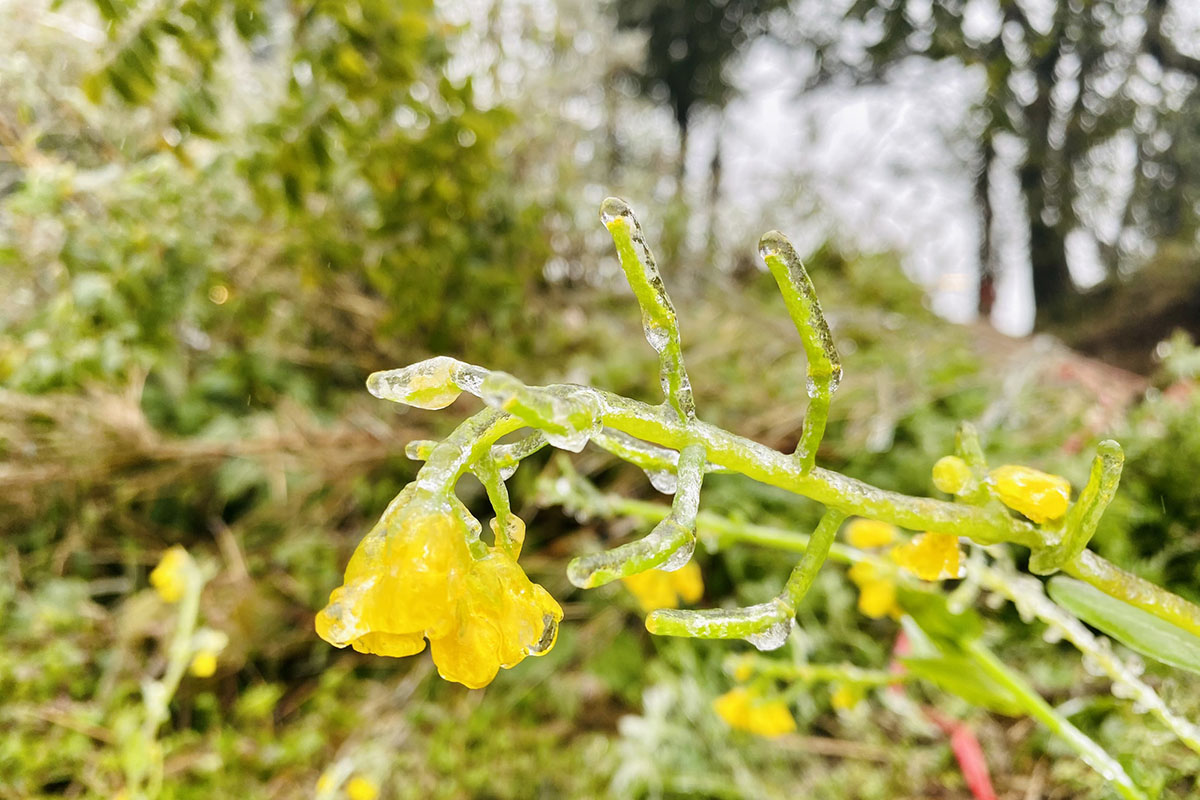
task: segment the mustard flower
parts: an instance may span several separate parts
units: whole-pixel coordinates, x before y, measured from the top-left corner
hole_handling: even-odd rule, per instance
[[[699,567],[695,562],[689,562],[678,570],[671,572],[653,569],[621,579],[624,584],[637,600],[643,611],[648,612],[664,608],[678,608],[681,600],[685,603],[696,603],[703,595],[704,587],[703,580]]]
[[[796,731],[795,721],[786,704],[780,700],[770,700],[759,697],[746,688],[737,687],[715,699],[713,705],[716,712],[730,727],[766,737],[776,737]]]
[[[191,557],[183,547],[176,545],[167,550],[149,577],[150,583],[166,603],[177,603],[183,598],[193,566]]]
[[[891,552],[892,560],[924,581],[935,581],[962,577],[961,554],[956,536],[943,533],[927,532],[914,537],[910,542],[895,547]]]
[[[443,678],[477,689],[490,683],[501,667],[512,667],[527,655],[542,655],[553,646],[562,610],[545,589],[531,582],[513,558],[500,549],[485,548],[483,557],[473,558],[468,542],[475,537],[459,505],[411,485],[402,492],[356,550],[347,567],[343,585],[333,591],[328,605],[315,618],[318,635],[334,645],[383,656],[403,657],[421,652],[429,639],[433,658]]]
[[[990,471],[988,481],[993,491],[1005,505],[1019,512],[1034,522],[1039,524],[1059,519],[1066,513],[1070,499],[1070,482],[1065,478],[1020,465],[1004,465]]]
[[[882,547],[893,543],[897,537],[897,528],[891,524],[881,521],[862,518],[856,518],[847,524],[845,531],[845,538],[850,545],[857,548],[868,549]]]
[[[886,575],[882,574],[878,567],[870,562],[862,561],[853,565],[848,572],[848,576],[859,588],[858,610],[867,617],[877,619],[889,616],[896,618],[900,616],[901,611],[897,603],[897,594],[895,584]]]

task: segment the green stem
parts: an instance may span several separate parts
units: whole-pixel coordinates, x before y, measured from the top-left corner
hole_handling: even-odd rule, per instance
[[[1147,796],[1131,779],[1120,764],[1101,747],[1057,712],[1019,676],[1012,672],[989,650],[977,640],[965,644],[966,651],[985,673],[1004,686],[1024,705],[1028,713],[1069,744],[1087,764],[1113,785],[1120,795],[1128,800],[1147,800]]]

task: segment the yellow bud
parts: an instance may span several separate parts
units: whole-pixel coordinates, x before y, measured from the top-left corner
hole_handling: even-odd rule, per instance
[[[192,660],[189,668],[191,673],[196,677],[205,678],[210,677],[215,673],[217,665],[217,656],[216,652],[209,650],[203,650],[195,654]]]
[[[357,775],[350,779],[346,786],[346,793],[350,800],[376,800],[379,794],[379,788],[374,782],[367,778]]]
[[[1005,465],[990,471],[988,480],[994,492],[1005,505],[1019,512],[1036,523],[1042,523],[1060,518],[1065,514],[1070,502],[1070,483],[1065,478],[1020,465]]]
[[[960,458],[956,456],[945,456],[937,461],[932,470],[933,483],[938,490],[950,494],[957,494],[963,491],[971,480],[972,474],[969,466]]]
[[[182,599],[187,587],[189,572],[193,567],[191,557],[183,547],[177,545],[167,550],[149,577],[150,582],[164,601],[170,603],[177,603]]]
[[[733,672],[733,677],[736,682],[743,683],[748,681],[753,677],[754,671],[752,664],[749,659],[741,659],[735,666]]]
[[[961,577],[961,557],[957,537],[950,534],[927,532],[914,537],[911,542],[897,546],[891,551],[892,558],[897,564],[913,573],[922,580],[931,581],[951,579]]]
[[[316,789],[319,794],[329,794],[335,787],[335,779],[332,771],[326,770],[319,777],[316,783]]]
[[[888,523],[876,520],[857,518],[846,525],[845,534],[847,542],[854,547],[865,549],[882,547],[893,543],[898,535],[896,527]]]

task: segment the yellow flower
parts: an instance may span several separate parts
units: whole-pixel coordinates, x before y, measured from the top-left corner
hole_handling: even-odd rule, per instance
[[[460,591],[449,632],[439,637],[430,636],[433,661],[444,679],[460,683],[470,688],[481,688],[493,680],[499,669],[515,666],[527,655],[544,655],[553,647],[563,613],[560,606],[542,586],[532,583],[514,560],[503,551],[492,550],[484,558],[475,562]]]
[[[948,494],[958,494],[971,482],[972,474],[970,468],[963,459],[956,456],[945,456],[937,461],[932,470],[932,480],[937,489]]]
[[[831,705],[836,710],[850,710],[857,706],[862,699],[861,689],[845,684],[838,683],[831,694]]]
[[[176,545],[167,550],[149,577],[150,582],[164,601],[168,603],[176,603],[181,600],[186,590],[190,572],[194,567],[191,557],[183,547]]]
[[[893,582],[881,573],[873,563],[863,561],[853,565],[847,574],[859,588],[858,610],[865,616],[876,619],[887,616],[900,617],[901,611],[897,603],[896,588]]]
[[[847,525],[845,531],[846,540],[851,546],[864,549],[878,548],[891,544],[897,538],[897,530],[895,526],[885,522],[861,518],[856,518]]]
[[[189,668],[191,673],[196,677],[205,678],[210,677],[215,673],[217,665],[217,652],[210,650],[202,650],[194,655]]]
[[[360,775],[356,775],[349,780],[346,786],[346,793],[350,800],[376,800],[379,794],[379,788],[373,781]]]
[[[442,677],[476,689],[490,683],[500,667],[512,667],[527,655],[545,653],[553,646],[562,610],[545,589],[531,582],[513,558],[501,550],[489,548],[483,558],[473,559],[466,543],[473,536],[459,506],[410,485],[401,493],[354,553],[346,570],[344,584],[333,591],[329,603],[316,617],[317,633],[331,644],[377,655],[400,657],[419,653],[430,640],[433,659]]]
[[[950,534],[927,532],[914,537],[910,542],[895,547],[891,552],[892,559],[899,565],[923,580],[933,581],[957,578],[961,576],[961,556],[957,537]]]
[[[768,737],[775,737],[795,731],[796,727],[795,721],[786,704],[779,700],[769,700],[758,697],[745,688],[737,687],[714,700],[713,706],[716,712],[730,727]]]
[[[703,580],[699,567],[695,562],[689,562],[678,570],[671,572],[653,569],[621,579],[627,589],[634,595],[644,612],[648,612],[664,608],[677,608],[681,600],[685,603],[696,603],[703,595],[704,587]]]
[[[989,482],[994,492],[1004,504],[1039,524],[1062,517],[1068,508],[1070,499],[1070,482],[1065,478],[1020,465],[1005,465],[992,470],[989,474]]]

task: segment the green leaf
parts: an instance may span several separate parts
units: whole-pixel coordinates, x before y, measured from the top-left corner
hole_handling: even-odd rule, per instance
[[[1057,575],[1049,582],[1048,589],[1051,598],[1084,621],[1140,653],[1163,663],[1200,674],[1200,638],[1147,612],[1129,605],[1084,582]]]
[[[1026,712],[1021,699],[1003,685],[986,674],[967,655],[944,655],[932,658],[901,658],[901,663],[917,678],[931,682],[943,691],[960,697],[973,705],[1010,716],[1023,716]]]
[[[898,601],[904,612],[913,618],[924,632],[933,639],[959,646],[982,635],[982,622],[979,616],[974,610],[969,608],[959,613],[952,612],[949,607],[946,596],[939,592],[932,592],[901,585],[897,587]]]

